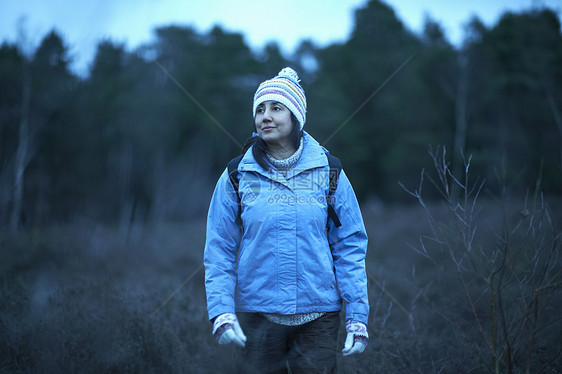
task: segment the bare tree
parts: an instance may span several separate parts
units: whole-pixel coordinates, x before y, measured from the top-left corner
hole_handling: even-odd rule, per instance
[[[522,370],[527,373],[544,371],[560,353],[550,351],[539,358],[537,343],[548,341],[549,330],[559,328],[562,321],[559,315],[551,314],[548,310],[556,310],[556,292],[562,289],[562,265],[559,258],[560,248],[560,229],[552,220],[548,206],[541,194],[533,203],[524,200],[522,208],[518,212],[507,202],[505,190],[500,195],[499,211],[488,213],[498,218],[493,220],[494,224],[486,224],[479,215],[482,209],[479,199],[485,181],[469,181],[470,157],[464,160],[464,176],[458,180],[453,174],[446,159],[446,148],[438,148],[430,152],[438,178],[427,177],[440,193],[445,206],[445,217],[439,216],[436,208],[427,204],[422,195],[422,188],[426,172],[422,171],[419,187],[413,191],[403,188],[414,197],[425,211],[432,233],[420,237],[419,244],[411,248],[429,260],[454,282],[458,283],[465,302],[457,307],[451,320],[460,324],[464,313],[471,316],[484,350],[491,359],[491,366],[494,373],[506,372],[511,373]],[[483,237],[495,237],[496,246],[490,245]],[[452,185],[461,190],[461,196],[451,193]],[[491,232],[484,232],[482,226],[491,226]]]
[[[469,85],[469,72],[470,66],[469,53],[465,53],[459,57],[460,75],[455,98],[455,122],[454,145],[454,160],[453,171],[458,172],[462,167],[462,161],[461,156],[466,146],[466,137],[468,121],[467,116],[468,97]]]
[[[23,52],[22,61],[22,93],[20,111],[20,120],[18,132],[17,145],[14,166],[14,181],[12,197],[12,209],[10,217],[10,229],[14,231],[18,229],[22,210],[24,182],[24,173],[30,159],[29,155],[30,151],[31,134],[30,131],[30,117],[31,97],[32,93],[31,86],[31,77],[29,45],[24,26],[24,20],[22,19],[19,24],[19,45]]]
[[[561,143],[562,141],[562,115],[559,110],[552,93],[550,89],[546,89],[546,94],[547,102],[551,110],[555,124],[556,124],[560,138]],[[562,171],[562,145],[559,151],[559,157],[560,167]]]

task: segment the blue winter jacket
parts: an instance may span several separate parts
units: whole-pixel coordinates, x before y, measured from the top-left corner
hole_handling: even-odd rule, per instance
[[[342,225],[337,229],[332,220],[328,221],[326,197],[328,193],[329,168],[325,149],[305,131],[302,155],[294,169],[285,177],[272,166],[272,171],[265,171],[255,160],[250,149],[244,156],[238,166],[242,227],[237,222],[238,198],[226,170],[221,175],[214,191],[208,214],[204,259],[208,314],[210,319],[227,312],[257,312],[287,314],[339,311],[345,301],[346,318],[367,323],[369,310],[365,261],[367,237],[359,206],[351,185],[342,169],[332,202]]]

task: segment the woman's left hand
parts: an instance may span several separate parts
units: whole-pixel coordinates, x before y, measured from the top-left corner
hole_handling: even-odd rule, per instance
[[[219,344],[228,344],[233,343],[242,347],[244,347],[247,339],[242,330],[235,314],[233,313],[224,313],[215,318],[213,325],[213,334],[217,340]]]
[[[355,321],[349,320],[346,324],[347,335],[344,347],[342,351],[343,355],[345,356],[362,353],[365,349],[367,345],[368,340],[368,336],[367,327],[364,323]]]

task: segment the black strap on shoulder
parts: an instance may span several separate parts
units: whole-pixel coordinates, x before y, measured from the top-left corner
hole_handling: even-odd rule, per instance
[[[238,166],[241,160],[244,155],[243,154],[234,158],[228,163],[227,168],[228,175],[231,182],[234,188],[237,198],[238,205],[238,209],[237,220],[241,222],[241,210],[240,206],[241,204],[239,192]]]
[[[237,172],[238,166],[243,156],[244,155],[240,155],[230,160],[227,166],[227,169],[230,180],[232,183],[234,187],[236,194],[238,195],[239,180],[238,179]]]
[[[338,158],[328,153],[327,152],[327,156],[330,170],[329,171],[329,192],[327,198],[328,212],[328,216],[334,223],[336,227],[340,227],[341,223],[333,205],[334,200],[333,196],[337,188],[339,176],[342,169],[342,163]]]

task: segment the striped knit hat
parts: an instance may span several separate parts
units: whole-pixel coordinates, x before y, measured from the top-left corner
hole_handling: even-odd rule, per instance
[[[253,116],[255,116],[257,107],[262,103],[269,100],[276,101],[284,105],[294,114],[298,121],[302,131],[306,118],[306,98],[303,88],[299,85],[300,80],[296,72],[291,67],[286,67],[279,72],[277,76],[269,80],[262,82],[258,88],[254,96],[253,107]]]

